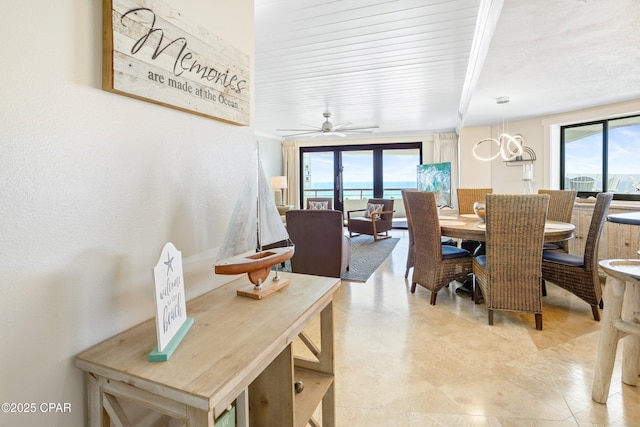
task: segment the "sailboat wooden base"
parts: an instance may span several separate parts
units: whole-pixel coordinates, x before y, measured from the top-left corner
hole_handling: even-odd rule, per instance
[[[286,247],[270,249],[260,253],[246,256],[240,256],[224,260],[214,266],[216,274],[232,274],[247,273],[249,280],[252,284],[237,291],[238,295],[250,297],[256,299],[261,299],[282,288],[289,284],[289,280],[281,278],[277,280],[268,279],[272,266],[282,263],[291,258],[295,249],[294,245]],[[259,288],[255,287],[260,284]]]
[[[277,291],[289,285],[290,281],[291,280],[280,277],[278,281],[268,278],[267,280],[260,288],[256,289],[255,285],[252,284],[237,290],[237,295],[251,298],[256,299],[260,299],[264,298]]]

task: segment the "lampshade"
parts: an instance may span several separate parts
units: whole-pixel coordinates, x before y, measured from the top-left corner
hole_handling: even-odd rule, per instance
[[[274,176],[270,178],[270,186],[275,189],[283,189],[288,188],[287,183],[287,177],[285,176]]]

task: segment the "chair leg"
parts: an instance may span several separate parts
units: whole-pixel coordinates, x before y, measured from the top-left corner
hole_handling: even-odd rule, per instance
[[[377,231],[376,226],[376,221],[374,218],[372,221],[373,233],[374,241],[376,241],[389,238],[388,231],[387,232],[386,231],[384,236],[380,236]]]
[[[376,221],[374,217],[372,217],[372,225],[374,241],[377,241],[378,239],[378,234],[376,228]]]
[[[475,276],[476,275],[472,274],[472,298],[474,302],[474,304],[480,304],[482,296],[482,294],[481,290],[479,286],[476,282]]]
[[[537,330],[541,330],[543,329],[542,322],[542,313],[535,313],[535,318],[536,328]]]
[[[410,267],[407,267],[405,271],[405,279],[408,278],[409,271]]]
[[[411,288],[410,291],[412,294],[415,293],[416,286],[416,282],[412,282]]]
[[[493,325],[494,323],[494,314],[493,310],[489,309],[488,312],[488,323],[489,325]]]
[[[598,305],[592,305],[591,307],[594,320],[596,321],[600,321],[600,315]]]
[[[430,303],[431,305],[435,305],[436,304],[437,292],[432,292],[431,295]]]
[[[547,296],[547,294],[546,283],[544,279],[542,279],[542,296]]]

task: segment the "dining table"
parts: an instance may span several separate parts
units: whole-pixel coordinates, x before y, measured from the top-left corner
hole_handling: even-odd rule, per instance
[[[632,211],[634,212],[629,212],[616,214],[612,214],[607,216],[607,221],[614,223],[632,225],[640,226],[640,211]],[[640,250],[637,250],[637,254],[640,255]]]
[[[471,240],[481,242],[485,242],[486,238],[486,224],[477,214],[468,214],[454,215],[448,214],[446,215],[439,215],[439,222],[442,236],[460,239]],[[545,222],[544,237],[544,242],[547,243],[559,242],[573,238],[575,227],[573,224],[558,221],[548,220]],[[465,295],[472,296],[473,292],[471,280],[466,280],[463,284],[456,289],[456,293]],[[473,253],[476,255],[483,253],[482,245]]]
[[[616,214],[612,214],[607,216],[607,220],[610,222],[624,224],[636,225],[640,225],[640,214],[639,210],[634,212],[629,212]]]
[[[486,240],[486,224],[476,214],[448,215],[439,215],[439,222],[442,236],[468,240],[473,240],[483,242]],[[575,226],[572,224],[558,221],[548,220],[545,222],[544,239],[545,243],[557,242],[567,240],[573,237]]]

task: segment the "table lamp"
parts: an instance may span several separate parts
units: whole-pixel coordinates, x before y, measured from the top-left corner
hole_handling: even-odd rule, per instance
[[[287,181],[287,176],[274,176],[270,178],[270,186],[275,189],[275,203],[279,206],[283,205],[283,195],[282,190],[288,188]]]

